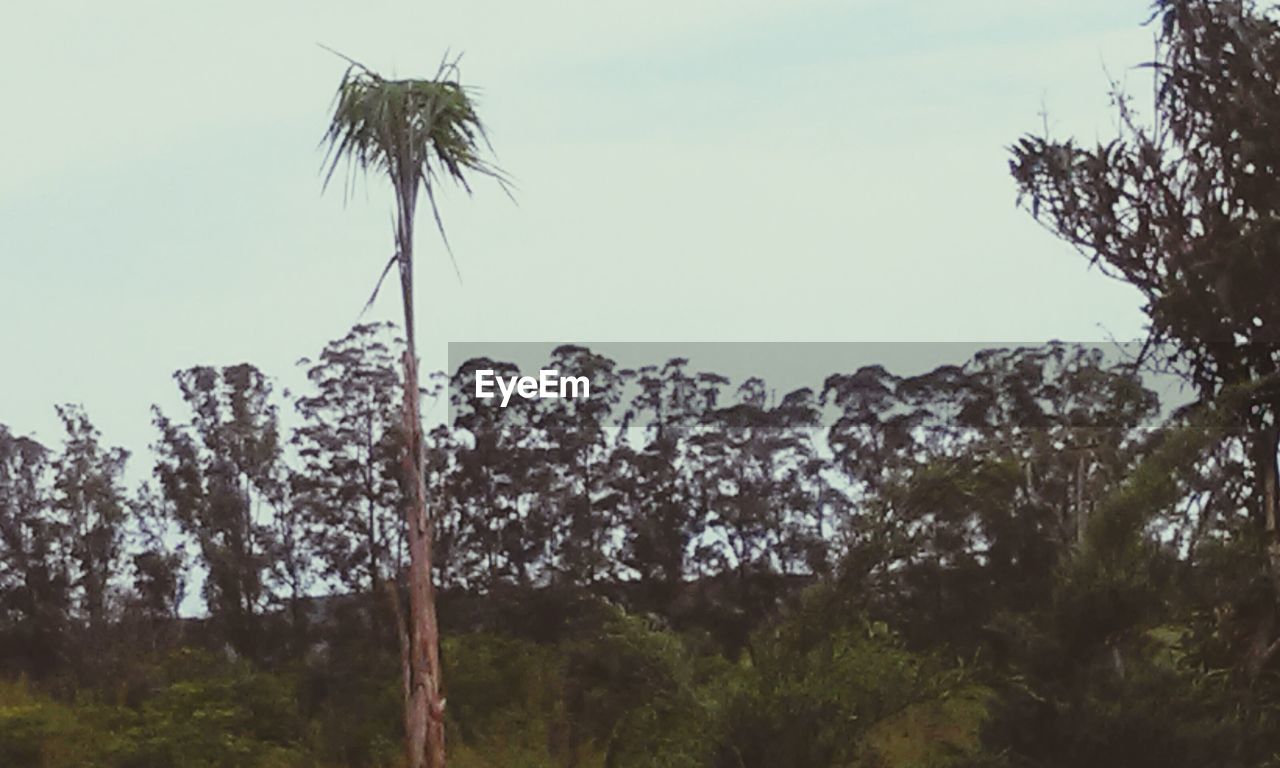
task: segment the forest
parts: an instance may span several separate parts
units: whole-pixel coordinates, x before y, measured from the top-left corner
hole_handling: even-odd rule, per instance
[[[80,405],[57,406],[65,434],[45,443],[0,424],[0,766],[131,768],[444,765],[469,767],[972,768],[1280,766],[1280,308],[1274,276],[1280,261],[1280,20],[1245,0],[1158,0],[1150,24],[1157,38],[1150,115],[1115,85],[1116,137],[1092,144],[1031,132],[1008,147],[1018,206],[1105,275],[1131,285],[1142,298],[1148,335],[1140,345],[1002,344],[910,376],[880,364],[830,372],[821,383],[779,395],[762,377],[735,381],[680,357],[627,367],[581,343],[554,346],[545,367],[591,376],[590,399],[477,401],[459,381],[476,368],[517,373],[510,361],[474,359],[418,382],[412,307],[412,217],[421,178],[397,166],[369,121],[397,97],[456,113],[466,139],[456,166],[423,166],[425,173],[502,175],[470,152],[480,126],[457,91],[383,79],[352,61],[329,137],[364,169],[389,170],[399,195],[396,241],[406,323],[363,322],[300,362],[308,386],[294,393],[252,363],[184,368],[172,376],[183,406],[152,411],[153,442],[144,454],[114,446]],[[449,403],[449,419],[422,431],[418,398]],[[417,659],[420,619],[434,633],[438,600],[438,657]],[[1176,377],[1190,395],[1162,401],[1156,377]],[[414,736],[416,703],[431,721]]]

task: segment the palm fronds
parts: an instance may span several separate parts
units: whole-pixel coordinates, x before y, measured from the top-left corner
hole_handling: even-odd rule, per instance
[[[468,90],[459,81],[458,58],[444,57],[433,79],[387,79],[353,59],[329,49],[349,62],[335,97],[332,118],[323,141],[327,147],[324,182],[327,187],[339,166],[346,159],[349,174],[372,171],[389,175],[406,216],[411,214],[419,185],[426,192],[439,231],[448,248],[448,241],[435,199],[436,184],[442,179],[452,180],[471,193],[470,179],[473,174],[494,178],[509,195],[511,183],[503,171],[483,157],[492,148]]]

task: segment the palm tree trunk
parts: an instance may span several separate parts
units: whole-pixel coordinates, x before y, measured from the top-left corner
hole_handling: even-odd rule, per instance
[[[439,638],[432,573],[433,522],[429,513],[425,483],[412,291],[412,219],[416,195],[415,181],[400,197],[397,238],[406,334],[403,422],[405,437],[403,468],[409,488],[409,497],[406,510],[409,545],[409,597],[410,621],[401,630],[405,700],[405,727],[410,768],[445,768],[443,706],[439,657]]]

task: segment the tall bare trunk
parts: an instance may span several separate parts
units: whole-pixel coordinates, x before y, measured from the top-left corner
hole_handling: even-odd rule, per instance
[[[400,195],[397,238],[406,335],[403,422],[405,440],[403,468],[410,491],[406,511],[409,552],[409,622],[399,621],[405,701],[405,725],[409,768],[445,768],[445,752],[443,710],[439,656],[439,638],[432,571],[433,521],[429,513],[425,479],[412,292],[412,219],[416,195],[416,178],[405,194]]]
[[[422,458],[422,436],[418,403],[418,386],[415,360],[406,352],[405,415],[406,448],[404,469],[411,485],[408,510],[409,566],[409,623],[400,640],[408,645],[406,724],[412,768],[445,768],[443,715],[444,701],[440,695],[439,643],[432,569],[433,530],[428,508]]]

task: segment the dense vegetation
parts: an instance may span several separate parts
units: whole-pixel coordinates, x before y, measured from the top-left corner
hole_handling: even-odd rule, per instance
[[[449,758],[457,766],[896,766],[1280,766],[1280,519],[1276,448],[1280,435],[1280,305],[1274,289],[1280,209],[1280,24],[1240,0],[1163,0],[1156,4],[1155,118],[1150,126],[1119,96],[1120,137],[1097,147],[1029,135],[1012,147],[1011,169],[1029,212],[1106,271],[1136,286],[1144,298],[1152,336],[1136,359],[1115,361],[1096,349],[1064,344],[990,350],[918,376],[900,376],[877,365],[831,375],[818,387],[775,397],[759,378],[736,383],[676,359],[629,371],[582,346],[556,348],[549,366],[612,384],[588,401],[519,401],[498,409],[433,383],[453,399],[454,418],[423,443],[436,540]],[[184,412],[156,414],[150,481],[126,489],[127,452],[105,445],[82,408],[60,408],[66,438],[55,447],[0,429],[0,766],[394,766],[403,760],[401,627],[406,586],[404,441],[398,409],[400,345],[391,326],[360,325],[307,362],[309,391],[287,397],[252,364],[177,372]],[[1192,403],[1163,409],[1149,386],[1152,365],[1178,373],[1193,387]],[[195,585],[206,610],[198,619],[179,612]]]
[[[1110,364],[1099,349],[1053,345],[983,352],[970,361],[905,379],[871,366],[771,401],[759,379],[732,390],[722,376],[690,372],[683,360],[628,372],[578,346],[556,350],[556,366],[631,380],[631,401],[515,401],[505,410],[457,394],[455,428],[437,428],[431,442],[431,497],[437,500],[449,726],[456,765],[1133,765],[1139,757],[1177,765],[1259,765],[1275,748],[1269,670],[1249,671],[1251,628],[1266,589],[1257,538],[1248,525],[1253,477],[1224,399],[1161,421],[1155,398],[1129,364]],[[0,763],[19,765],[394,765],[400,759],[398,654],[389,589],[404,573],[393,340],[387,327],[361,326],[308,363],[313,390],[294,399],[298,426],[284,430],[270,380],[252,366],[182,371],[175,377],[190,408],[181,420],[156,412],[155,479],[132,494],[123,489],[124,452],[105,447],[81,410],[62,409],[68,435],[58,450],[0,431],[2,658],[10,683],[0,690]],[[177,606],[191,577],[202,574],[206,619],[180,619]],[[623,411],[645,427],[609,428]]]

